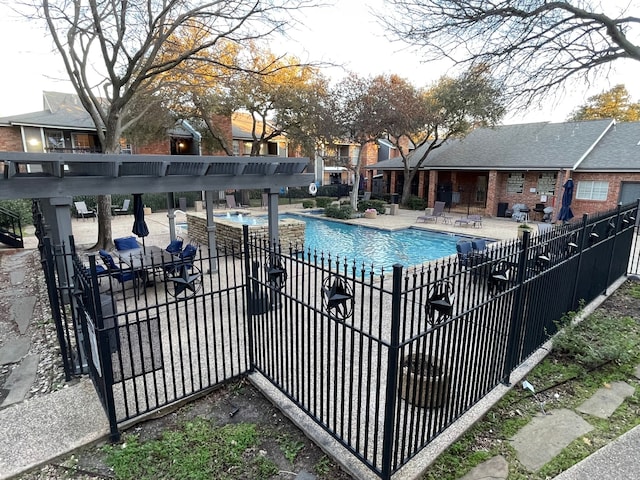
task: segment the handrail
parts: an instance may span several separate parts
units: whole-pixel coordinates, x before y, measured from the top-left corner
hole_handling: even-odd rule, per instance
[[[19,215],[5,208],[0,207],[0,242],[16,248],[24,248],[21,223]]]

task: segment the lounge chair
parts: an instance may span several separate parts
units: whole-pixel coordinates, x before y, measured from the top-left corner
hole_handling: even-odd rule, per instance
[[[482,228],[482,219],[481,215],[473,214],[467,216],[468,220],[472,223],[473,227]]]
[[[226,200],[227,208],[243,208],[246,206],[241,204],[236,203],[235,196],[232,194],[227,194],[226,196]]]
[[[425,222],[429,221],[433,221],[437,223],[438,218],[445,218],[444,212],[445,202],[437,201],[436,200],[433,210],[430,214],[425,211],[425,215],[419,216],[417,217],[416,222],[420,221]]]
[[[472,225],[470,226],[481,228],[482,226],[482,217],[479,215],[466,215],[468,216],[459,218],[454,221],[454,226],[467,226]]]
[[[125,199],[123,202],[122,206],[118,207],[119,206],[112,207],[112,214],[115,215],[122,215],[129,214],[130,199]]]
[[[76,209],[77,217],[78,218],[82,218],[84,219],[88,217],[96,218],[96,213],[94,210],[88,209],[85,202],[83,201],[78,201],[73,203]]]

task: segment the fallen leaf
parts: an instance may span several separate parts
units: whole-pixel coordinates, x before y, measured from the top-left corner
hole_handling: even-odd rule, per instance
[[[589,446],[593,445],[592,444],[590,439],[586,437],[583,437],[582,439],[585,444]]]

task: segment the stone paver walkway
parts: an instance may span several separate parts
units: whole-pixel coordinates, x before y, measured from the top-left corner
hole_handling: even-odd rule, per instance
[[[553,410],[536,416],[515,435],[510,441],[516,452],[517,457],[524,467],[533,472],[538,470],[550,461],[574,440],[586,434],[594,428],[587,420],[590,415],[599,418],[609,418],[624,402],[626,398],[634,394],[635,388],[625,382],[614,382],[597,391],[574,411],[566,409]],[[638,456],[634,454],[623,459],[618,466],[634,473],[631,477],[621,476],[610,469],[593,476],[586,473],[601,468],[597,465],[575,466],[575,472],[581,472],[566,477],[566,480],[592,478],[618,480],[640,478],[636,469],[640,464],[637,460]],[[478,465],[460,480],[506,480],[508,476],[508,465],[503,456],[496,456]],[[638,438],[640,434],[640,427],[636,427],[635,433],[629,432],[631,438]],[[630,439],[621,443],[627,449],[632,442]],[[640,364],[635,371],[635,376],[640,380]],[[589,463],[590,456],[584,461]],[[612,452],[609,457],[616,454]],[[632,466],[627,465],[632,461]]]

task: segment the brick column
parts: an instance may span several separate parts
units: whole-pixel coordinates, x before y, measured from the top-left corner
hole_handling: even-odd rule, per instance
[[[489,171],[487,187],[487,194],[485,211],[485,215],[490,216],[496,216],[497,212],[497,196],[498,198],[497,189],[497,172],[498,171],[494,170]]]

